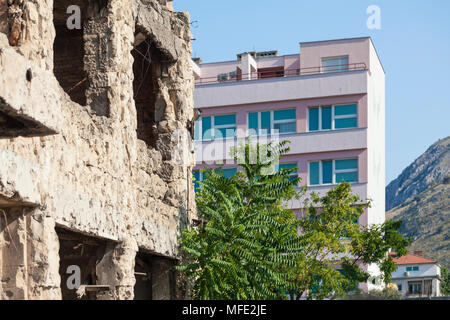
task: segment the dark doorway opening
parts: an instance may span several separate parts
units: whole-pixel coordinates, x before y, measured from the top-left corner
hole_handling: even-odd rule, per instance
[[[136,257],[135,270],[135,274],[136,282],[134,290],[134,300],[172,300],[176,298],[175,270],[174,268],[175,264],[174,260],[149,253],[139,251]]]
[[[60,245],[59,253],[60,259],[60,266],[59,271],[61,279],[62,300],[96,300],[96,291],[88,291],[81,299],[77,295],[77,288],[73,288],[74,281],[77,276],[77,270],[79,270],[80,284],[89,286],[96,285],[97,282],[96,267],[103,257],[106,249],[106,241],[74,232],[61,228],[56,228],[57,233]]]

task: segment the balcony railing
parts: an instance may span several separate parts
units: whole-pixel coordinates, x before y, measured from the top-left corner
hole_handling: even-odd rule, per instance
[[[367,70],[367,67],[365,63],[351,63],[353,64],[340,65],[324,66],[289,69],[279,70],[257,71],[245,74],[235,72],[231,72],[228,74],[224,74],[213,77],[200,78],[195,80],[195,85],[200,85],[220,83],[228,83],[252,80],[285,77],[291,77],[305,75],[339,73],[351,71],[356,71]]]

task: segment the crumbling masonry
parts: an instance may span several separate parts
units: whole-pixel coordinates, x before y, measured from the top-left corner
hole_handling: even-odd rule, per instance
[[[191,172],[194,159],[191,140],[194,83],[190,65],[192,40],[188,13],[173,13],[172,2],[165,0],[0,0],[0,299],[169,299],[182,298],[173,267],[179,258],[178,239],[180,232],[196,214]],[[67,21],[78,9],[81,15],[81,28],[68,29]]]

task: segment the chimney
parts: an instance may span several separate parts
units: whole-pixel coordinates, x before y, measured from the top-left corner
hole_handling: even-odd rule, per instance
[[[422,257],[423,255],[423,251],[414,251],[414,255]]]

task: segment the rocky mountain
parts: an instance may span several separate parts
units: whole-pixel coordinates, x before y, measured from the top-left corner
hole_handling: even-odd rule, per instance
[[[450,136],[440,140],[434,144],[401,173],[399,177],[391,182],[386,189],[386,210],[389,210],[403,203],[408,199],[422,192],[432,185],[443,180],[450,175]]]
[[[441,264],[450,266],[450,136],[435,143],[422,155],[406,168],[398,178],[390,183],[386,189],[386,205],[389,210],[386,215],[386,219],[402,220],[403,224],[400,230],[404,236],[412,237],[413,241],[409,249],[410,251],[417,250],[423,251],[425,256],[438,260]]]
[[[450,266],[450,179],[446,179],[444,183],[437,184],[410,199],[403,204],[389,211],[386,218],[404,221],[400,230],[404,236],[412,237],[413,241],[410,247],[408,248],[410,252],[417,250],[422,251],[426,257],[436,259],[439,263]]]

